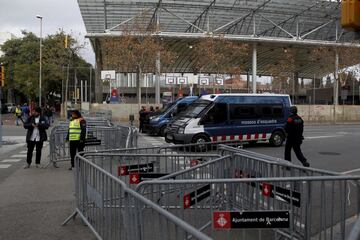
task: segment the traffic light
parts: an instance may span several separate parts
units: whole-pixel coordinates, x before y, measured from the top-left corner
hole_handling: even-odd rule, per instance
[[[341,23],[342,27],[348,30],[353,31],[359,31],[360,29],[360,1],[358,0],[342,0],[341,11]]]
[[[5,68],[4,66],[0,66],[0,87],[4,87],[5,83]]]

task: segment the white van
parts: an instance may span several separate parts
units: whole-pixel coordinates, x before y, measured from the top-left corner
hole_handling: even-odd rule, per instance
[[[214,94],[202,96],[199,100],[194,102],[173,121],[166,129],[165,140],[177,144],[229,141],[241,141],[252,142],[269,140],[272,145],[281,147],[286,137],[284,129],[289,113],[289,108],[291,105],[289,95],[277,94]]]

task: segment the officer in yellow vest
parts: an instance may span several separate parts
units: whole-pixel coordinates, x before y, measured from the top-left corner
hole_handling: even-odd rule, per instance
[[[69,140],[70,149],[71,163],[71,167],[68,169],[71,170],[74,168],[74,160],[77,152],[81,152],[83,151],[85,146],[86,130],[86,121],[81,117],[81,113],[77,110],[73,110],[75,111],[72,111],[72,117],[69,124],[69,128],[68,133],[67,140]]]
[[[19,126],[19,122],[23,120],[21,119],[22,115],[22,111],[19,105],[17,105],[15,110],[16,124],[18,126]]]

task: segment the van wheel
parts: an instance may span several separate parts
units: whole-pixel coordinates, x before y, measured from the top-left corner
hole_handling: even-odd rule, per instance
[[[159,131],[159,136],[164,137],[165,135],[165,133],[166,125],[165,125],[161,127]]]
[[[275,147],[279,147],[282,146],[285,139],[284,133],[280,131],[276,131],[272,133],[270,140],[269,140],[271,145]]]
[[[195,152],[196,151],[200,151],[201,152],[206,151],[210,146],[206,143],[210,142],[210,138],[206,135],[202,134],[200,134],[193,137],[192,142],[193,144],[197,144],[198,145],[194,147]]]

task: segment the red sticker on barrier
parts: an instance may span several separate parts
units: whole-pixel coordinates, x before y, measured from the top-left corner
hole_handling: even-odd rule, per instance
[[[196,159],[194,159],[190,161],[190,166],[193,167],[197,165],[198,165],[199,161]]]
[[[129,177],[130,179],[130,184],[136,184],[140,183],[140,175],[137,171],[136,173],[130,173]]]
[[[118,166],[118,176],[125,176],[129,174],[128,171],[128,170],[127,166]]]
[[[213,225],[214,229],[230,229],[231,227],[231,217],[230,212],[213,212]]]
[[[190,207],[191,205],[191,198],[190,194],[186,194],[188,195],[184,195],[183,200],[183,205],[184,209],[186,209]]]
[[[262,183],[262,192],[263,196],[269,197],[271,196],[272,188],[273,186],[270,184],[266,183]]]

